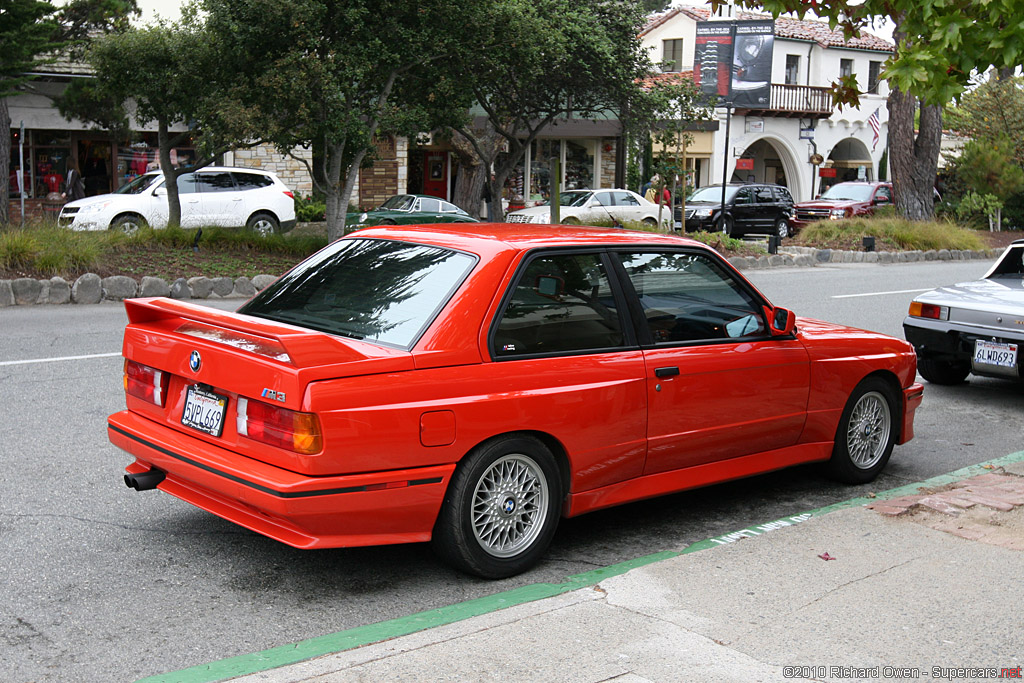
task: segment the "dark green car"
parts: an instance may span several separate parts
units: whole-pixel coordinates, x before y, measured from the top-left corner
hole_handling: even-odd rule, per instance
[[[432,196],[405,194],[392,196],[376,209],[361,213],[347,213],[346,225],[352,229],[380,225],[434,223],[450,223],[457,222],[470,223],[479,221],[454,204]]]

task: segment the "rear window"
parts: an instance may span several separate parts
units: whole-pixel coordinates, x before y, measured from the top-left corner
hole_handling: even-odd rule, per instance
[[[386,240],[350,239],[338,241],[302,263],[239,309],[242,313],[342,336],[404,348],[411,347],[461,284],[475,264],[475,257],[445,248]]]
[[[261,174],[240,172],[231,172],[239,190],[252,190],[270,186],[274,184],[273,178]]]

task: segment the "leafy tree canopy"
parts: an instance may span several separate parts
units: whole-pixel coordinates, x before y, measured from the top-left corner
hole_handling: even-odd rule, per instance
[[[792,12],[803,18],[809,12],[826,19],[833,28],[839,26],[849,38],[881,17],[899,22],[904,39],[900,41],[893,59],[888,63],[883,76],[902,91],[916,95],[927,104],[942,105],[960,95],[968,87],[972,73],[985,71],[991,68],[1013,68],[1024,62],[1024,3],[1018,0],[740,0],[741,5],[751,8],[762,8],[775,16]],[[712,0],[713,6],[725,5],[724,0]]]
[[[945,124],[947,128],[976,141],[995,140],[1005,135],[1011,146],[1012,156],[1018,165],[1024,166],[1024,77],[1012,77],[1003,79],[987,78],[961,96],[958,102],[947,106],[944,113]]]

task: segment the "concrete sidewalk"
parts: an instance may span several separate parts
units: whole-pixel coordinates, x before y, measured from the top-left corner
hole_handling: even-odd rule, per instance
[[[236,658],[234,673],[260,671],[234,680],[251,682],[387,680],[430,681],[655,681],[918,680],[981,681],[1020,677],[1024,660],[1021,584],[1024,567],[1024,452],[867,499],[861,499],[703,542],[703,552],[667,553],[668,557],[566,592],[406,635],[264,671],[280,659],[282,647],[266,653],[262,667],[255,659]],[[149,680],[196,681],[199,667]],[[231,677],[232,667],[208,666],[206,676]]]

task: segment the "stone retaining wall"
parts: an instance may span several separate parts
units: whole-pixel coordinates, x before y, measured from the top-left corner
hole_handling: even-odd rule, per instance
[[[166,296],[178,299],[236,298],[247,299],[276,280],[274,275],[258,275],[253,278],[205,277],[181,278],[170,283],[158,277],[144,277],[139,281],[127,276],[115,276],[103,278],[89,272],[71,283],[57,276],[44,281],[27,278],[0,281],[0,307],[19,305],[79,303],[85,304],[139,297]],[[964,251],[944,250],[894,252],[871,252],[818,249],[806,247],[783,247],[778,254],[753,257],[731,257],[727,260],[740,271],[780,267],[809,267],[826,263],[869,263],[884,264],[913,262],[991,259],[999,256],[1003,250]]]

